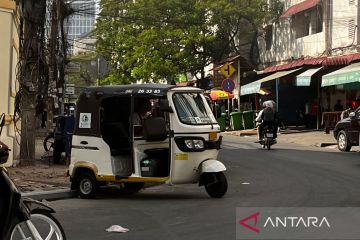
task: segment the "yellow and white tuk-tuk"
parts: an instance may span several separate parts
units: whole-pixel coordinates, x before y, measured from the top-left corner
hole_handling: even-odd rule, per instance
[[[145,183],[190,184],[197,183],[201,186],[205,186],[206,191],[211,197],[218,198],[222,197],[227,191],[227,181],[223,172],[227,169],[217,158],[221,143],[220,129],[205,98],[201,89],[190,87],[178,87],[170,85],[152,84],[90,87],[84,90],[77,103],[76,124],[72,141],[71,158],[69,169],[69,173],[73,189],[77,189],[79,194],[83,198],[89,198],[94,196],[99,187],[108,183],[120,183],[122,190],[128,193],[134,193],[142,189]],[[145,117],[140,117],[134,114],[143,107],[146,101],[151,102],[151,108]]]

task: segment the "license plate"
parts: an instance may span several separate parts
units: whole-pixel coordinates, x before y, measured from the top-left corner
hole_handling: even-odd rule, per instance
[[[266,133],[266,137],[271,138],[273,137],[273,133]]]
[[[217,140],[217,133],[216,132],[213,132],[209,133],[209,139],[210,141],[214,141]]]

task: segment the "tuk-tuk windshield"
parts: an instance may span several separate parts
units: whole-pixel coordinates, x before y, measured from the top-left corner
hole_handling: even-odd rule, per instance
[[[176,93],[173,97],[174,104],[179,118],[181,122],[186,124],[195,125],[215,124],[217,123],[204,97],[201,93]]]

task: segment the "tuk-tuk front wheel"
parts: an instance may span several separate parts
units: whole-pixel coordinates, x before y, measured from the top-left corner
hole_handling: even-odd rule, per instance
[[[80,197],[83,198],[93,198],[98,189],[98,183],[96,179],[93,174],[86,172],[82,173],[81,173],[77,179],[77,189]]]
[[[208,193],[210,197],[215,198],[220,198],[224,196],[226,194],[228,186],[227,180],[223,172],[218,172],[214,173],[209,173],[211,174],[208,179],[208,181],[205,185],[206,192]]]

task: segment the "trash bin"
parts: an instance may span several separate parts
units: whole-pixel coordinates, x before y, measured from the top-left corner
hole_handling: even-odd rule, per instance
[[[244,113],[240,112],[232,112],[231,114],[230,112],[231,123],[232,129],[235,130],[240,130],[244,129],[243,127],[242,114]]]
[[[254,111],[245,111],[243,112],[243,116],[244,128],[247,129],[253,129],[254,127]]]
[[[217,121],[220,127],[220,131],[223,132],[225,131],[225,118],[226,114],[224,113],[222,113],[220,117],[217,118]]]

